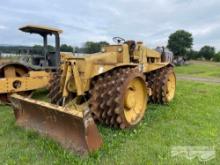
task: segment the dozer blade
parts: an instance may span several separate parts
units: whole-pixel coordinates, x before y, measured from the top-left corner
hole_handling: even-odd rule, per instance
[[[81,155],[94,151],[100,148],[102,144],[102,139],[95,124],[93,119],[90,114],[88,108],[84,110],[80,111],[75,108],[66,108],[54,105],[40,101],[33,100],[16,94],[14,94],[9,97],[13,107],[16,120],[16,123],[20,126],[28,129],[32,129],[42,134],[50,137],[61,144],[65,148],[75,152]]]

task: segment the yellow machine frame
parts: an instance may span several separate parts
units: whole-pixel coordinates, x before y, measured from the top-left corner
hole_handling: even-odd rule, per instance
[[[14,94],[9,97],[14,110],[17,124],[23,127],[33,129],[41,133],[49,136],[60,143],[64,147],[80,154],[84,154],[99,149],[103,142],[94,121],[98,121],[111,127],[124,129],[133,127],[141,121],[147,108],[147,104],[150,99],[155,103],[167,104],[174,98],[176,83],[176,79],[172,64],[168,61],[162,61],[161,54],[154,50],[145,47],[142,42],[126,41],[122,44],[106,46],[102,48],[101,52],[93,54],[87,54],[79,57],[61,53],[62,62],[59,71],[55,73],[49,88],[49,93],[48,95],[51,100],[51,104],[35,100]],[[130,43],[136,46],[131,47]]]
[[[90,55],[83,57],[73,57],[64,59],[63,71],[62,86],[67,86],[63,88],[63,97],[67,97],[69,92],[77,93],[77,95],[83,95],[87,91],[88,91],[90,87],[91,79],[97,76],[107,72],[115,68],[120,67],[124,67],[128,66],[135,67],[139,67],[140,72],[146,73],[151,72],[160,68],[170,65],[170,62],[161,62],[161,54],[151,49],[144,47],[142,43],[138,43],[138,44],[134,53],[134,60],[137,62],[130,62],[130,58],[128,50],[128,44],[116,45],[106,46],[102,48],[102,52],[100,53]]]

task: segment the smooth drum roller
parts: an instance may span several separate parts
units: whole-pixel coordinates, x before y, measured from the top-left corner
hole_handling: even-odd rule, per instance
[[[7,63],[0,66],[0,79],[9,78],[23,77],[27,75],[29,70],[26,67],[21,65],[22,64],[12,63]],[[0,93],[0,101],[2,101],[4,103],[8,103],[8,94],[6,93]],[[19,94],[27,96],[31,95],[32,92],[30,91],[26,91],[24,92],[19,92]],[[19,88],[20,83],[19,81],[15,81],[13,82],[13,86],[16,90],[16,88]]]

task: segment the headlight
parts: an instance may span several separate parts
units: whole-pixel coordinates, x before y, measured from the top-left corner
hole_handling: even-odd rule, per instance
[[[123,50],[120,46],[118,49],[118,52],[122,52]]]

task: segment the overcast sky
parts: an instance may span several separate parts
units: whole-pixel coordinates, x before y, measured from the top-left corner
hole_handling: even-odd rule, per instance
[[[61,0],[7,0],[1,1],[0,10],[0,44],[27,45],[35,44],[41,41],[38,36],[25,34],[17,30],[20,26],[27,24],[34,24],[47,25],[65,30],[61,37],[61,43],[66,43],[72,45],[80,45],[84,42],[89,40],[96,41],[105,40],[111,42],[111,38],[115,36],[120,36],[126,39],[131,39],[144,41],[146,45],[153,48],[157,46],[167,45],[168,36],[173,32],[179,29],[184,29],[192,33],[194,38],[194,48],[197,49],[204,45],[209,45],[214,46],[220,51],[220,0],[143,0],[71,0],[67,1]]]

